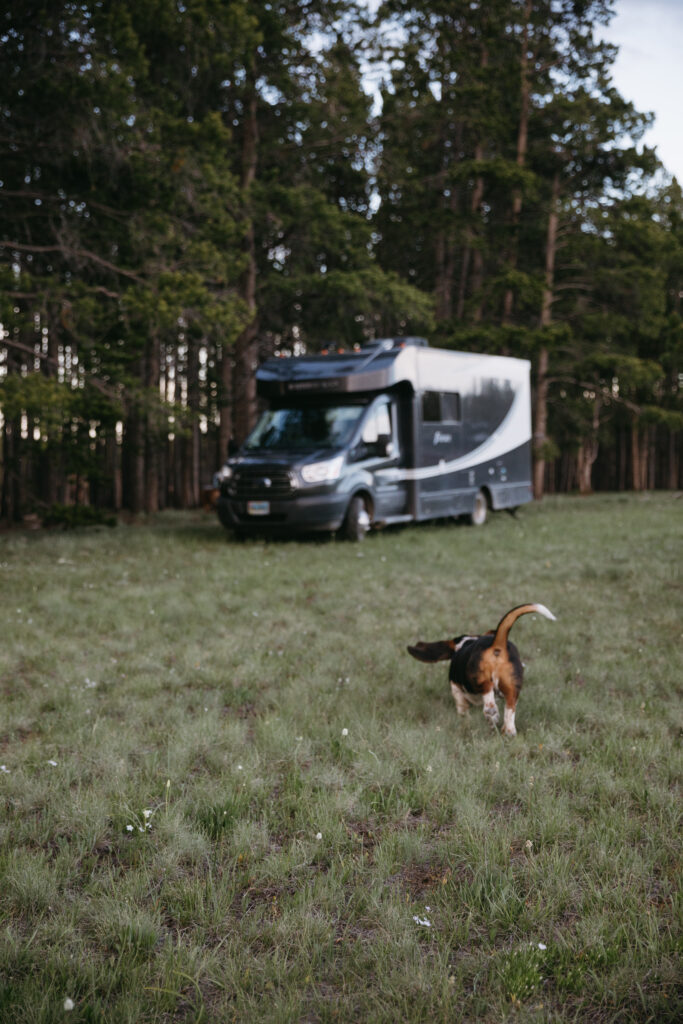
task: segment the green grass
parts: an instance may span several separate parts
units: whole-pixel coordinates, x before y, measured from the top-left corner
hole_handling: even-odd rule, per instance
[[[0,1021],[242,1022],[675,1021],[683,1014],[680,980],[681,585],[681,501],[659,495],[549,500],[476,529],[457,525],[420,526],[369,537],[361,546],[338,542],[233,543],[211,516],[168,513],[149,525],[0,536],[0,588],[4,624],[0,661]],[[527,669],[513,741],[490,733],[479,710],[460,720],[448,690],[446,665],[423,666],[406,655],[406,644],[492,628],[506,609],[528,600],[546,603],[559,621],[526,616],[513,629]]]

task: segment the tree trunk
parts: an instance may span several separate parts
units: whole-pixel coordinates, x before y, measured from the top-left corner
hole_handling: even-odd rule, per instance
[[[444,294],[445,286],[444,266],[445,268],[447,243],[445,227],[441,227],[436,233],[434,250],[435,270],[435,284],[434,288],[435,306],[435,316],[437,320],[441,320],[445,319],[447,314],[443,311],[447,301]]]
[[[678,433],[671,429],[668,434],[668,472],[667,485],[668,489],[674,490],[678,489],[679,471],[679,452],[677,442]]]
[[[200,502],[199,483],[199,425],[198,421],[199,405],[199,356],[197,342],[187,339],[187,405],[189,422],[182,439],[182,483],[181,508],[195,508]]]
[[[524,24],[521,43],[522,49],[520,67],[520,117],[518,126],[516,164],[521,170],[525,165],[528,146],[528,135],[530,100],[529,57],[529,24],[534,0],[526,0],[524,11]],[[507,261],[509,269],[514,269],[517,264],[517,231],[522,208],[522,192],[519,186],[513,192],[511,224],[512,239]],[[514,297],[512,289],[508,288],[504,297],[502,319],[503,324],[509,323],[512,316]]]
[[[448,181],[446,169],[442,173],[441,191],[442,197],[447,185],[449,190],[444,212],[444,223],[437,235],[436,250],[435,314],[437,320],[449,320],[453,314],[453,299],[456,261],[455,252],[454,224],[456,219],[459,197],[458,190]],[[457,155],[462,151],[462,140],[463,128],[462,123],[458,122],[455,133],[454,146]]]
[[[638,421],[634,420],[631,429],[631,454],[632,476],[632,487],[634,491],[640,491],[644,489],[641,443]]]
[[[649,490],[654,490],[657,484],[657,428],[653,425],[647,432],[647,465],[648,469],[647,484]]]
[[[241,334],[237,340],[236,347],[234,395],[235,415],[235,436],[240,445],[245,439],[256,421],[256,388],[255,373],[257,362],[255,343],[257,335],[257,325],[254,320]]]
[[[544,448],[547,442],[547,414],[549,352],[547,346],[543,345],[538,356],[534,429],[534,495],[538,500],[543,496],[545,469],[545,457]],[[555,261],[558,225],[559,173],[554,176],[546,240],[545,271],[544,287],[539,325],[542,330],[550,326],[552,319],[552,310]]]
[[[132,394],[125,413],[122,454],[123,504],[134,516],[144,511],[144,494],[145,476],[144,472],[145,452],[144,421],[141,395]],[[132,371],[142,391],[144,387],[144,369],[143,356],[136,363]]]
[[[220,352],[220,367],[219,416],[218,439],[218,464],[222,465],[228,454],[229,444],[233,434],[232,386],[233,380],[232,354],[227,348],[223,347]]]
[[[463,319],[467,292],[470,262],[473,266],[471,290],[474,295],[481,290],[483,283],[483,258],[480,248],[473,249],[475,234],[472,224],[466,230],[456,312],[458,320]],[[484,193],[484,181],[480,175],[476,181],[472,194],[470,204],[470,212],[473,221],[479,215]],[[477,143],[474,156],[476,162],[483,160],[484,151],[482,143]],[[475,320],[480,320],[482,315],[481,304],[475,315]]]
[[[456,312],[457,317],[460,321],[464,316],[470,273],[470,265],[472,265],[471,284],[470,293],[475,295],[480,294],[483,286],[483,256],[480,247],[475,245],[476,232],[474,223],[481,220],[481,205],[484,194],[484,181],[481,175],[477,177],[470,201],[470,214],[472,223],[466,227]],[[484,146],[482,141],[478,139],[474,149],[474,161],[481,162],[484,158]],[[489,64],[489,51],[485,45],[481,53],[480,68],[483,73]],[[483,303],[481,299],[472,316],[475,322],[479,322],[483,315]]]
[[[63,444],[62,440],[63,428],[59,427],[55,429],[58,436],[52,435],[49,439],[44,459],[41,460],[44,466],[44,471],[41,475],[43,479],[43,494],[47,505],[52,506],[58,502],[59,486],[63,476],[63,467],[61,455],[63,450]],[[58,362],[58,348],[57,329],[55,324],[48,324],[46,359],[41,360],[41,373],[50,378],[56,377]]]
[[[152,411],[147,413],[145,424],[145,449],[144,472],[145,480],[144,491],[145,511],[149,514],[156,513],[160,508],[159,491],[159,448],[161,441],[155,422],[155,414],[154,405],[159,397],[160,375],[160,348],[159,339],[154,336],[148,340],[145,361],[145,381],[147,390],[150,394],[149,399],[152,403]]]
[[[544,450],[544,446],[547,440],[547,417],[548,375],[549,355],[547,347],[543,346],[538,354],[534,425],[534,465],[533,482],[534,498],[539,499],[543,498],[546,460]]]
[[[3,422],[0,454],[1,458],[0,462],[1,484],[0,518],[11,524],[15,517],[13,475],[14,455],[13,448],[14,436],[14,424],[5,419]]]
[[[619,466],[617,488],[620,492],[627,489],[627,470],[628,462],[627,441],[628,441],[626,432],[623,427],[619,427],[617,431],[617,439],[619,459]]]
[[[248,323],[236,341],[235,352],[234,396],[235,408],[235,432],[241,444],[254,425],[256,417],[256,383],[255,379],[256,359],[255,343],[258,330],[256,295],[257,264],[251,188],[255,178],[257,166],[258,144],[257,97],[254,65],[248,77],[248,91],[242,155],[242,176],[241,185],[244,198],[247,222],[243,245],[246,256],[246,267],[240,282],[240,295],[248,310]]]
[[[121,461],[121,448],[115,435],[106,438],[107,462],[111,468],[112,478],[112,506],[116,511],[120,511],[122,506],[122,484]]]
[[[591,431],[590,436],[584,439],[579,449],[578,458],[578,476],[579,494],[586,495],[592,493],[592,470],[599,451],[598,434],[600,422],[601,399],[597,397],[593,404]]]
[[[127,420],[124,439],[125,451],[125,475],[124,504],[134,516],[140,514],[144,508],[144,443],[140,410],[137,405],[130,410]]]

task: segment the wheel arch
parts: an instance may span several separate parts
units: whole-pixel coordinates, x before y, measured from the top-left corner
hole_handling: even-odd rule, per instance
[[[347,509],[354,498],[359,497],[364,501],[371,523],[374,521],[374,516],[375,504],[372,492],[366,485],[362,484],[355,487],[350,493],[348,498]]]
[[[482,492],[486,500],[488,511],[494,511],[493,494],[488,485],[484,484],[478,490]]]

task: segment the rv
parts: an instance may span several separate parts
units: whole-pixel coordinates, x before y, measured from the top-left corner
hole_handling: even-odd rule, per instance
[[[232,453],[213,481],[219,492],[217,508],[221,524],[241,535],[269,532],[342,531],[347,538],[360,541],[368,530],[392,524],[465,516],[475,525],[484,524],[489,510],[512,509],[531,500],[531,431],[529,362],[514,358],[434,349],[422,338],[403,337],[378,340],[357,351],[270,358],[257,371],[257,391],[268,407],[242,446]]]

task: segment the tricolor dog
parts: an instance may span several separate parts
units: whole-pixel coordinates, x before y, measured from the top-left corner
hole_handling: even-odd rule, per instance
[[[516,736],[515,719],[516,706],[523,681],[523,667],[517,648],[508,639],[511,627],[520,616],[535,612],[555,621],[555,617],[543,604],[524,604],[510,610],[501,620],[496,629],[480,635],[462,635],[450,640],[428,643],[420,642],[408,648],[409,653],[418,660],[431,663],[450,659],[449,680],[459,715],[466,714],[471,704],[483,703],[483,712],[493,729],[497,726],[499,714],[495,699],[498,694],[504,698],[505,706],[502,733],[509,736]]]

